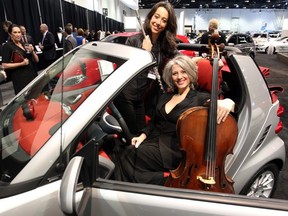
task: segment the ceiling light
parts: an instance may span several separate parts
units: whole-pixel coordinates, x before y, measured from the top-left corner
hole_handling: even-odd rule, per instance
[[[217,0],[212,0],[213,3],[217,2],[215,1]]]
[[[249,2],[249,0],[245,0],[245,2]]]
[[[195,0],[191,0],[191,2],[195,2]]]
[[[270,1],[271,0],[267,0],[265,1],[269,3]]]

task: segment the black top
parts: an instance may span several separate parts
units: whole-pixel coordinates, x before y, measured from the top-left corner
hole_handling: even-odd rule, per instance
[[[57,56],[55,44],[55,39],[54,35],[50,32],[47,32],[43,40],[42,39],[43,51],[42,49],[43,53],[44,60],[55,60]]]
[[[164,168],[169,169],[176,169],[182,157],[179,147],[179,143],[176,132],[176,127],[177,121],[181,114],[186,110],[192,107],[201,106],[210,98],[210,94],[206,92],[201,92],[194,90],[190,90],[185,99],[174,107],[169,113],[166,113],[165,108],[165,104],[173,97],[174,93],[166,93],[161,96],[158,102],[156,109],[155,115],[149,123],[147,127],[140,131],[140,132],[147,134],[147,139],[143,142],[158,142]]]
[[[219,45],[222,43],[225,43],[223,44],[227,45],[226,39],[226,35],[223,33],[219,31],[219,33],[218,31],[220,37],[219,38],[219,39],[214,42]],[[208,32],[204,33],[201,37],[201,39],[200,43],[203,44],[208,44],[208,40],[209,38],[210,32]]]
[[[3,47],[3,51],[2,62],[5,63],[13,63],[12,54],[16,51],[25,58],[29,59],[29,64],[12,69],[6,69],[7,76],[11,77],[11,81],[12,80],[15,93],[16,94],[21,90],[31,81],[35,78],[37,74],[36,75],[35,69],[32,64],[32,54],[25,51],[16,45],[11,41],[6,43]]]

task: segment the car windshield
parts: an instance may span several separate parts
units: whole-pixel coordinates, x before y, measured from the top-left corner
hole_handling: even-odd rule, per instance
[[[97,56],[97,53],[86,49],[76,49],[57,62],[39,75],[35,81],[14,98],[1,113],[0,124],[0,135],[1,141],[0,145],[1,151],[1,181],[6,182],[10,182],[39,150],[60,127],[86,99],[103,81],[103,80],[124,62],[112,62]]]
[[[267,38],[267,34],[263,33],[255,33],[254,35],[253,33],[253,38]]]

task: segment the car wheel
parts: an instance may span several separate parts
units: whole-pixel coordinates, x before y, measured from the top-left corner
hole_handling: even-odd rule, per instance
[[[279,171],[278,167],[274,164],[273,163],[269,163],[262,167],[252,178],[246,185],[239,194],[244,195],[251,197],[259,197],[268,198],[272,196],[275,190],[277,182],[278,182]]]

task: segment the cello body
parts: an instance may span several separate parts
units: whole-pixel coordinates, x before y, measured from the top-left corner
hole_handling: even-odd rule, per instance
[[[206,131],[208,119],[208,108],[204,107],[193,107],[182,113],[177,122],[177,134],[180,139],[180,146],[183,156],[181,161],[177,169],[170,171],[171,173],[166,182],[165,186],[171,187],[210,191],[228,193],[234,193],[233,182],[225,173],[225,159],[228,154],[232,154],[234,146],[235,145],[238,133],[237,124],[236,120],[229,114],[225,122],[218,124],[216,128],[217,134],[216,143],[216,156],[214,161],[207,161],[205,155],[207,151],[205,144],[206,140]],[[209,171],[211,163],[213,163],[213,179],[210,179]]]

